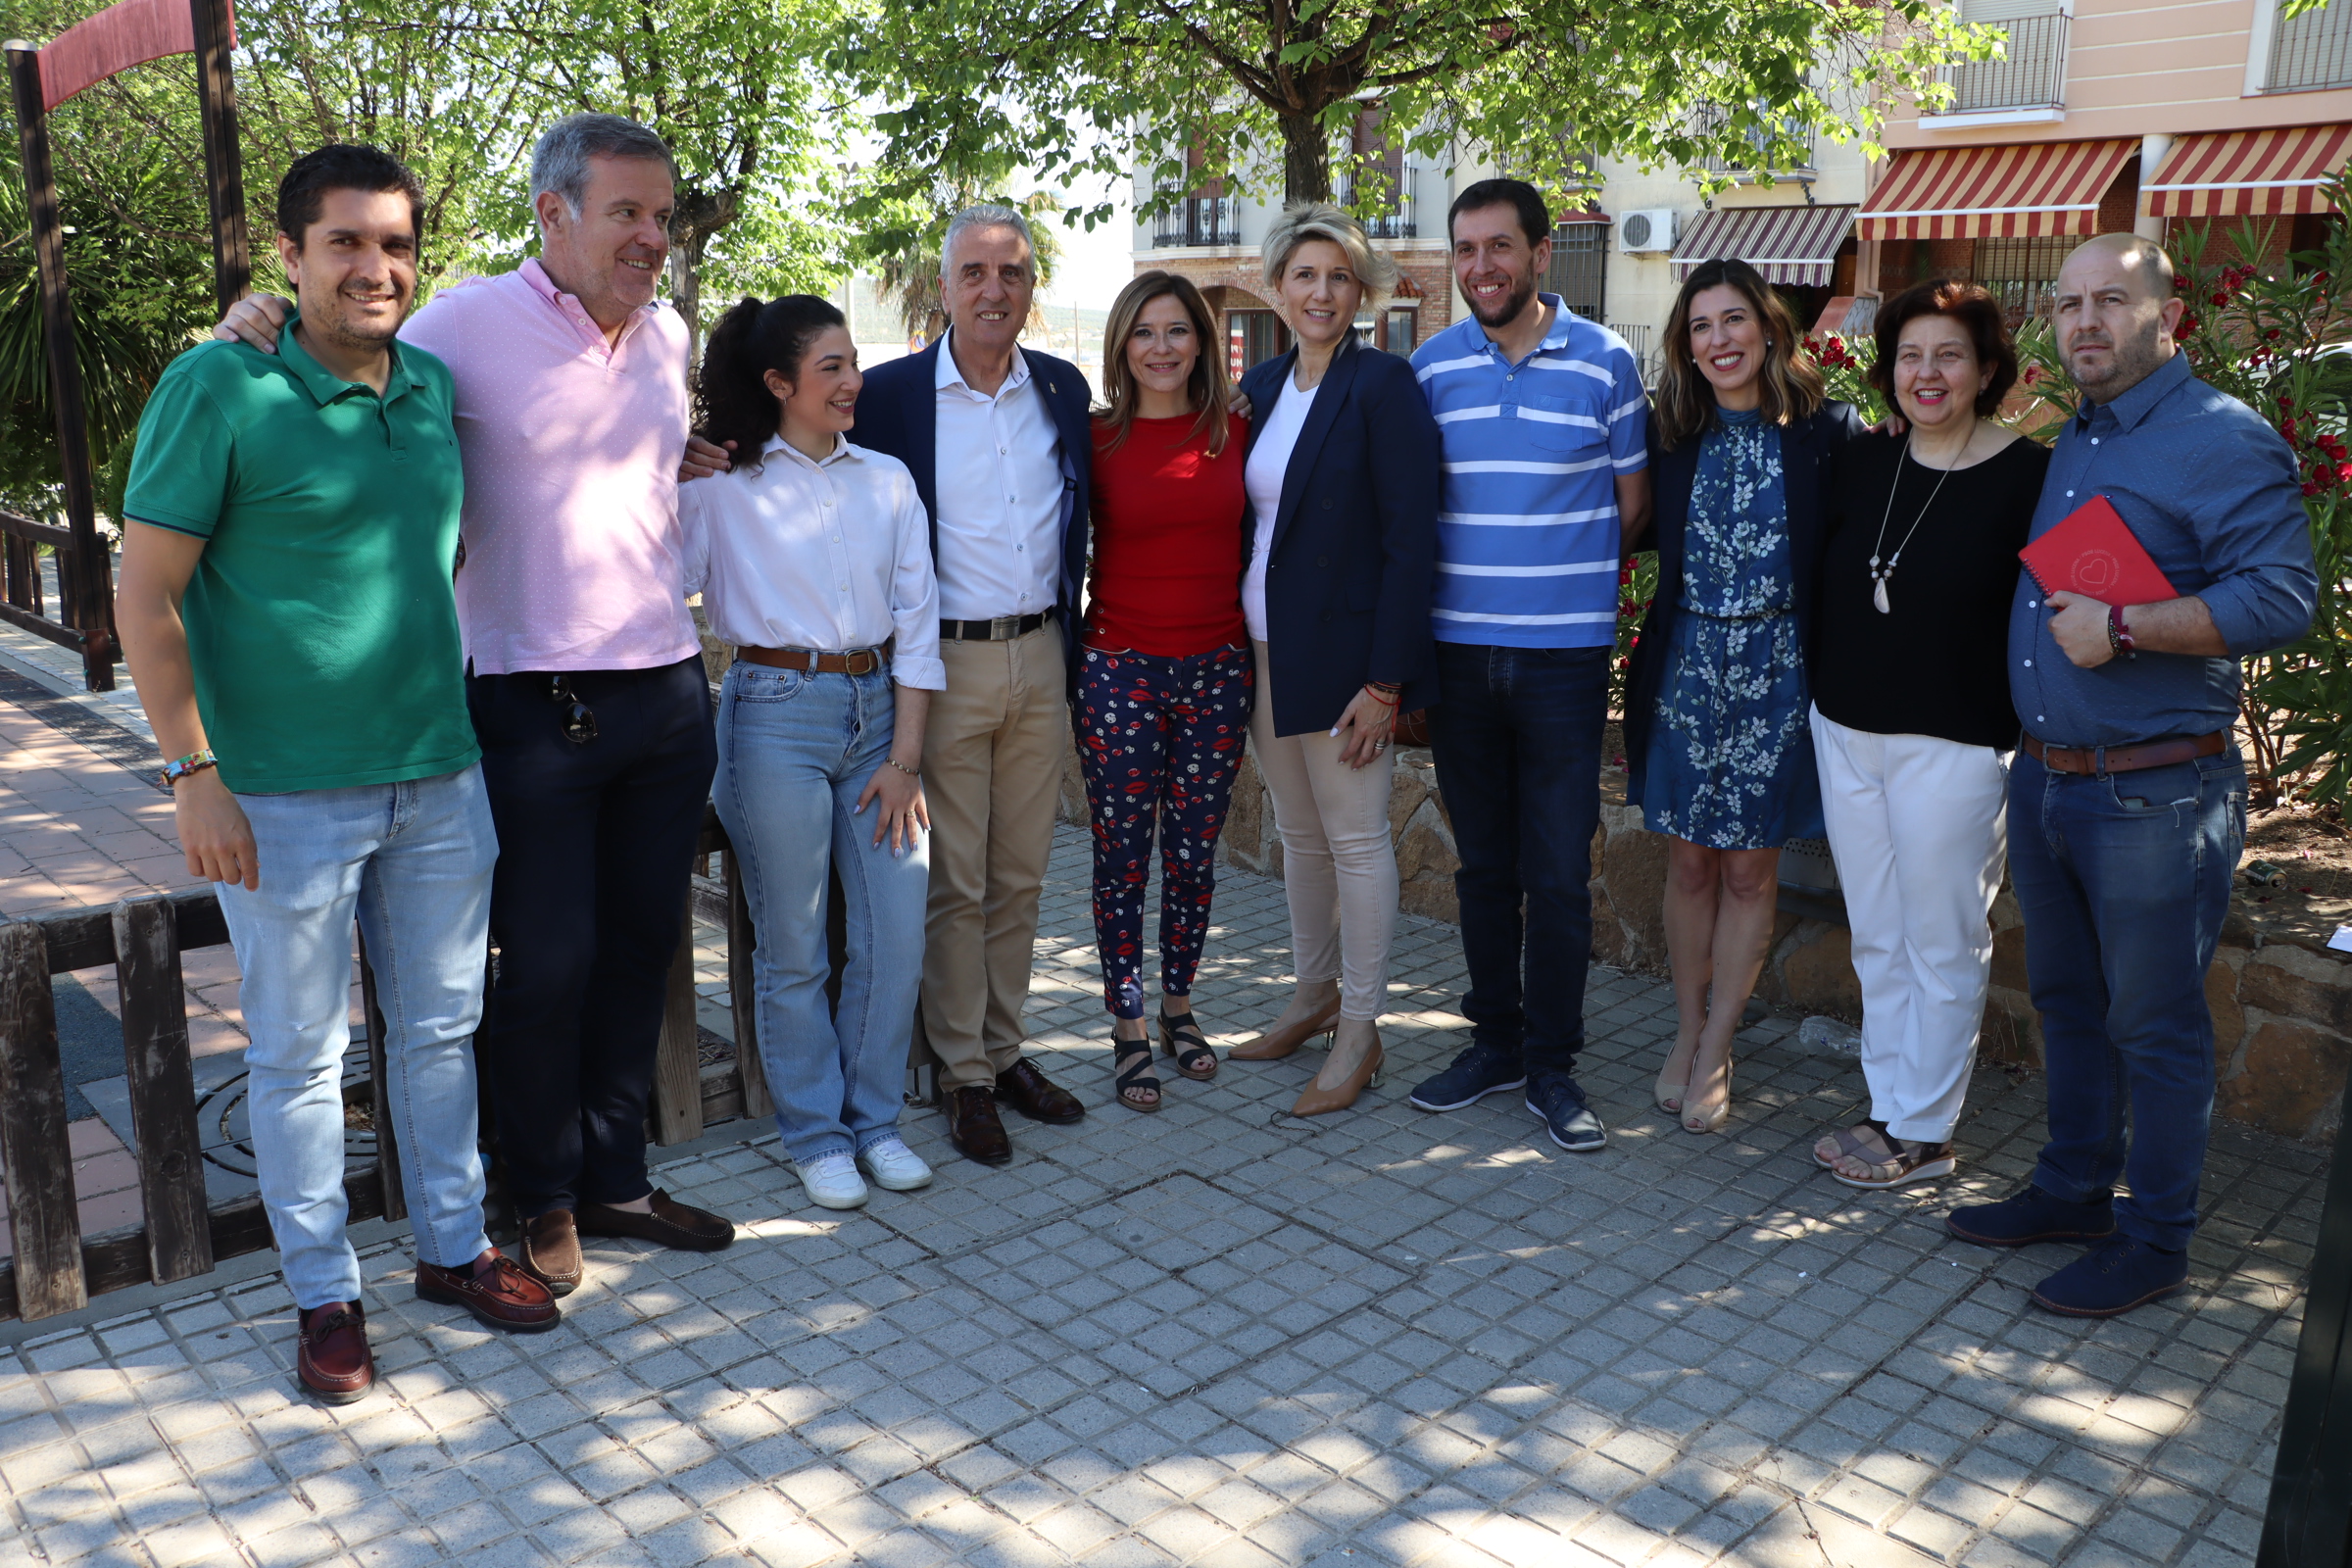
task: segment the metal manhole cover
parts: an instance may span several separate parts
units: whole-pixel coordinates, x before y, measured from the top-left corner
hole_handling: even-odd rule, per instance
[[[199,1131],[207,1160],[222,1169],[250,1179],[258,1176],[249,1112],[249,1073],[239,1072],[203,1096],[198,1103]],[[376,1141],[371,1118],[371,1089],[363,1054],[358,1064],[347,1066],[339,1087],[344,1105],[345,1138],[344,1143],[347,1168],[356,1169],[372,1165],[376,1156]]]

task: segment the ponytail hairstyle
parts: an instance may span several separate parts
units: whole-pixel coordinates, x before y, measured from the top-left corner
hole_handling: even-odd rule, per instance
[[[1716,421],[1715,392],[1695,364],[1690,345],[1690,318],[1697,295],[1727,285],[1745,297],[1766,339],[1758,385],[1764,421],[1781,426],[1811,417],[1828,398],[1823,373],[1804,347],[1801,328],[1788,305],[1754,268],[1741,259],[1705,260],[1694,268],[1677,295],[1665,327],[1657,385],[1652,394],[1651,421],[1664,449],[1701,435]]]
[[[734,468],[757,474],[765,444],[780,430],[781,410],[776,395],[765,385],[764,374],[772,369],[788,380],[797,380],[802,362],[814,339],[829,327],[847,325],[842,312],[825,299],[798,293],[766,302],[747,297],[728,310],[710,330],[694,383],[695,432],[715,445],[735,444]]]

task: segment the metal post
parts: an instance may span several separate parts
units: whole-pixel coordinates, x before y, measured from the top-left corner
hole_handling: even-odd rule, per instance
[[[251,291],[250,241],[245,208],[231,53],[234,41],[234,23],[229,0],[190,0],[214,245],[217,305],[223,314]]]
[[[2352,1532],[2352,1116],[2339,1129],[2325,1202],[2258,1555],[2258,1568],[2345,1568]]]
[[[86,685],[92,691],[112,690],[116,648],[112,624],[111,560],[97,533],[85,396],[65,265],[62,228],[47,133],[39,52],[20,39],[4,44],[9,62],[40,290],[44,340],[57,430],[63,490],[73,541],[72,560],[60,562],[60,586],[69,624],[81,632]]]

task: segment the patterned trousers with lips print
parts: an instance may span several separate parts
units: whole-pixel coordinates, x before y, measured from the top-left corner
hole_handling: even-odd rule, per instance
[[[1215,851],[1246,742],[1254,679],[1254,662],[1247,647],[1229,646],[1202,655],[1175,658],[1085,648],[1078,701],[1078,740],[1093,837],[1093,906],[1107,1006],[1119,1018],[1143,1017],[1144,899],[1155,833],[1161,850],[1161,994],[1189,996],[1202,950],[1213,897]]]

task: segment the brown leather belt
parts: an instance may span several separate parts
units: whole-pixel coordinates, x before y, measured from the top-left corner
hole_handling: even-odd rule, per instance
[[[736,650],[740,659],[766,666],[809,672],[826,672],[864,675],[883,667],[884,661],[880,650],[860,650],[844,653],[828,653],[803,649],[773,649],[746,646]]]
[[[2023,736],[2022,748],[2049,769],[2067,774],[2095,775],[2134,771],[2174,764],[2223,753],[2230,743],[2225,731],[2205,735],[2168,739],[2122,747],[2104,748],[2046,747],[2031,735]]]
[[[1008,640],[1029,634],[1044,625],[1049,617],[1044,612],[1016,616],[1004,616],[981,620],[942,619],[940,629],[941,638],[948,640]]]

